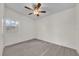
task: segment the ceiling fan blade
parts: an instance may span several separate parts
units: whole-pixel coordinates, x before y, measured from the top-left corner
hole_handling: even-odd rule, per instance
[[[40,11],[40,13],[46,13],[46,11]]]
[[[32,10],[32,9],[26,6],[24,7],[30,10]]]
[[[32,13],[27,14],[30,15],[34,13]]]
[[[41,7],[41,3],[38,3],[37,6],[37,8],[40,8]]]

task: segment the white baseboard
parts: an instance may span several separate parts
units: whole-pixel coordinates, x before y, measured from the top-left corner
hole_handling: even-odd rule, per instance
[[[45,41],[56,44],[62,46],[70,48],[76,50],[76,47],[74,47],[70,45],[65,44],[58,42],[50,40],[43,39],[41,38],[42,39],[38,38],[37,39]]]
[[[30,40],[34,38],[34,36],[29,36],[31,37],[28,37],[24,40],[16,41],[6,44],[4,44],[4,47],[7,46],[13,45],[18,43]]]

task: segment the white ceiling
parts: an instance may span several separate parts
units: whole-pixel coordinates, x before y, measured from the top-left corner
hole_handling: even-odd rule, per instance
[[[28,17],[32,19],[35,19],[39,18],[37,19],[45,17],[58,12],[71,8],[72,8],[76,5],[72,3],[42,3],[42,10],[44,10],[48,13],[42,14],[38,17],[33,15],[32,13],[32,15],[28,15],[28,13],[33,12],[29,10],[24,8],[25,5],[30,6],[31,6],[31,2],[30,4],[28,3],[6,3],[5,6],[9,8],[22,14],[27,16]]]

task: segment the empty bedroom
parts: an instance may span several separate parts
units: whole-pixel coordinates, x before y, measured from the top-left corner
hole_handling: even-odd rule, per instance
[[[79,56],[79,3],[0,3],[0,56]]]

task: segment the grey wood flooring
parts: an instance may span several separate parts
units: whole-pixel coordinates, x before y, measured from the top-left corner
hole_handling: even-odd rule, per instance
[[[77,54],[76,50],[69,48],[61,46],[47,42],[36,39],[32,39],[34,40],[31,40],[23,42],[16,44],[8,46],[4,48],[3,56],[78,56],[78,52]]]

